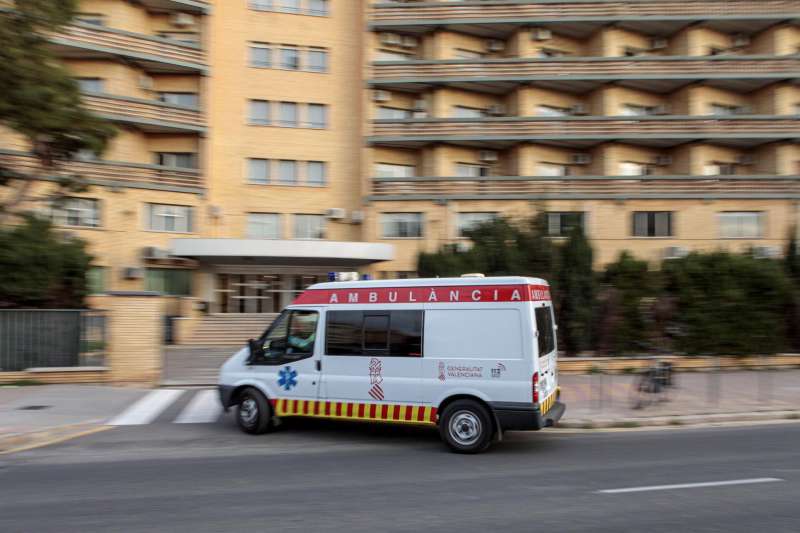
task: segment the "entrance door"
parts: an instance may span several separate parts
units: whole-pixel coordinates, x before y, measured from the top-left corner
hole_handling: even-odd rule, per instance
[[[422,336],[423,310],[362,311],[328,310],[326,314],[326,344],[322,364],[323,375],[321,396],[326,399],[340,399],[372,403],[381,402],[418,403],[421,395],[420,382],[422,363]]]
[[[257,375],[274,394],[275,398],[294,399],[316,399],[320,382],[318,364],[321,348],[316,341],[320,327],[319,312],[314,310],[287,310],[282,313],[259,341],[264,351],[251,365],[252,372]]]

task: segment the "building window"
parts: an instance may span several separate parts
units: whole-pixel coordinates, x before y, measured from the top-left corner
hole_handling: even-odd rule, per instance
[[[478,60],[482,59],[485,55],[484,53],[472,50],[457,48],[454,51],[454,57],[457,59],[469,59]]]
[[[199,101],[198,95],[197,93],[183,92],[159,92],[159,99],[160,101],[168,104],[197,109]]]
[[[250,100],[248,110],[248,120],[249,124],[258,125],[270,125],[270,102],[262,100]]]
[[[278,179],[281,184],[293,184],[297,183],[297,161],[293,160],[279,160],[279,172]]]
[[[407,61],[413,59],[413,55],[406,53],[382,49],[377,51],[375,58],[376,61]]]
[[[570,114],[570,109],[566,108],[551,106],[540,105],[536,107],[536,116],[558,117],[569,116]]]
[[[583,233],[584,229],[584,212],[547,212],[548,235],[554,237],[565,237],[570,235],[574,228],[579,228]]]
[[[619,163],[620,175],[623,176],[641,176],[650,175],[652,172],[652,166],[643,163],[624,161]]]
[[[323,129],[327,127],[327,106],[323,104],[308,104],[307,109],[307,114],[308,126],[312,128]]]
[[[158,204],[147,204],[147,222],[146,226],[149,231],[154,231],[184,233],[192,232],[192,222],[193,208],[189,206]]]
[[[294,217],[294,237],[300,239],[325,239],[325,217],[322,215],[296,214]]]
[[[279,107],[279,125],[286,127],[298,127],[298,107],[296,103],[290,102],[280,102]]]
[[[270,159],[254,158],[249,158],[247,161],[247,179],[249,183],[264,184],[268,184],[270,181]]]
[[[709,106],[709,115],[720,116],[727,116],[734,115],[743,113],[740,106],[720,104],[716,103],[710,103]]]
[[[647,106],[631,104],[624,104],[621,109],[621,116],[642,116],[653,115],[655,111],[655,107],[651,106]]]
[[[177,41],[188,44],[197,44],[199,40],[199,35],[197,32],[183,31],[158,31],[158,36],[162,38]]]
[[[307,53],[306,70],[314,72],[326,72],[328,68],[328,51],[321,49],[310,49]]]
[[[90,24],[100,26],[106,26],[106,19],[105,15],[96,13],[78,13],[74,16],[74,20],[86,24]]]
[[[252,43],[249,48],[249,58],[251,67],[264,68],[269,68],[272,64],[272,51],[268,44]]]
[[[305,14],[315,16],[327,16],[329,13],[329,5],[328,0],[306,0],[302,3],[301,0],[250,0],[249,5],[250,9],[264,11],[274,11],[293,14]],[[305,2],[305,9],[302,7]]]
[[[76,78],[75,80],[77,84],[80,91],[87,93],[104,93],[104,80],[101,78]]]
[[[490,175],[490,168],[485,165],[466,163],[456,163],[455,168],[455,175],[458,177],[472,178],[481,177],[485,177]]]
[[[572,55],[570,52],[553,48],[539,48],[539,57],[547,58],[560,57],[564,57]]]
[[[421,238],[423,235],[423,213],[383,213],[381,216],[382,238]]]
[[[196,154],[189,152],[156,152],[155,157],[156,164],[166,167],[188,169],[196,169],[197,165]]]
[[[274,8],[273,4],[273,0],[249,0],[249,6],[251,9],[268,11]]]
[[[633,236],[638,237],[669,237],[673,236],[672,219],[673,212],[633,212]]]
[[[247,228],[246,230],[247,238],[256,239],[281,239],[280,220],[280,214],[274,213],[251,213],[247,215]]]
[[[737,171],[737,165],[733,163],[717,162],[704,165],[703,170],[703,175],[708,176],[719,176],[736,175]]]
[[[54,204],[51,209],[51,217],[53,224],[61,226],[84,227],[100,227],[100,213],[99,200],[95,199],[81,198],[67,198]]]
[[[314,185],[324,185],[327,180],[327,166],[325,162],[319,161],[308,161],[306,166],[307,174],[306,178],[307,184]]]
[[[408,177],[414,177],[416,174],[416,167],[412,165],[407,165],[384,163],[377,163],[375,166],[376,177],[403,178]]]
[[[278,10],[283,12],[290,13],[301,13],[301,4],[300,0],[277,0],[278,4]]]
[[[718,214],[720,237],[734,239],[758,239],[763,237],[763,230],[764,212],[723,212]]]
[[[86,287],[88,294],[101,294],[105,292],[107,284],[106,282],[107,274],[107,268],[99,266],[91,266],[86,273]]]
[[[452,107],[452,117],[456,118],[467,119],[477,119],[485,117],[486,113],[485,109],[462,106],[457,105]]]
[[[498,212],[464,212],[458,213],[457,224],[457,237],[467,237],[465,233],[481,225],[495,220],[498,216]]]
[[[377,108],[376,117],[378,119],[382,119],[401,120],[408,119],[412,117],[412,110],[408,109],[397,108],[386,106],[380,106]]]
[[[308,0],[308,4],[307,13],[314,16],[327,16],[329,13],[329,0]]]
[[[152,291],[171,296],[191,296],[191,270],[183,269],[151,268],[145,269],[145,290]]]
[[[557,177],[570,175],[570,169],[569,165],[552,163],[538,163],[536,166],[536,176]]]
[[[293,47],[284,47],[280,49],[280,68],[290,70],[299,70],[300,66],[300,53],[298,49]]]

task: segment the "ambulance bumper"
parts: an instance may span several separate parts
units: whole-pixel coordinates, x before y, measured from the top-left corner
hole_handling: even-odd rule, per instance
[[[543,415],[538,407],[534,407],[528,404],[520,403],[502,402],[492,403],[491,406],[502,430],[537,430],[555,425],[563,415],[566,407],[564,403],[556,401],[546,413]]]

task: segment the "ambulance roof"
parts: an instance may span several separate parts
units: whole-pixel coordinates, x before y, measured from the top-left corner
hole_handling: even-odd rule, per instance
[[[546,286],[550,285],[543,279],[519,276],[505,276],[501,277],[462,277],[440,278],[397,279],[385,280],[371,280],[343,282],[330,282],[314,284],[305,290],[338,289],[345,289],[356,288],[360,289],[390,287],[394,288],[401,287],[473,286],[492,285],[542,285]]]

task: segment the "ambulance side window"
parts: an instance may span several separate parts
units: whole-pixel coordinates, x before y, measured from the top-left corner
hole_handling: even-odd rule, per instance
[[[328,311],[327,316],[326,345],[326,355],[368,356],[422,357],[423,310],[399,310],[397,311]]]
[[[551,308],[549,307],[540,307],[535,309],[535,313],[536,325],[538,333],[537,339],[538,345],[538,353],[539,357],[549,354],[556,349],[555,338]]]

